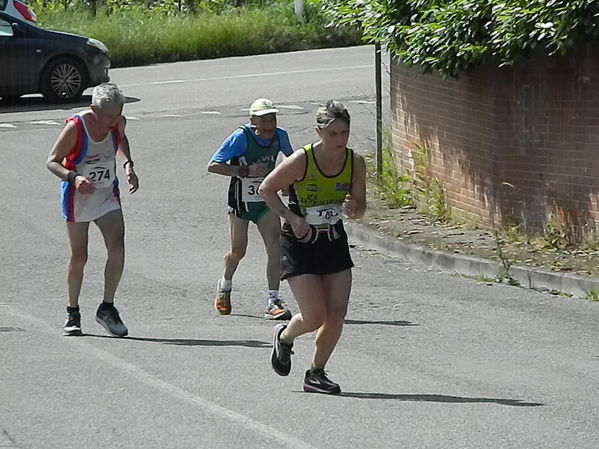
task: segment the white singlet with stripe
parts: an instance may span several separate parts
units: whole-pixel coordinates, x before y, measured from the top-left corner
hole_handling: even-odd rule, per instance
[[[61,202],[63,217],[66,221],[77,222],[87,222],[95,220],[110,212],[121,208],[115,157],[119,141],[118,130],[113,130],[101,141],[95,141],[90,138],[82,114],[73,116],[70,120],[74,121],[78,128],[78,136],[75,150],[65,159],[64,166],[86,177],[96,184],[96,190],[91,194],[82,194],[75,190],[74,186],[65,181],[62,182]]]

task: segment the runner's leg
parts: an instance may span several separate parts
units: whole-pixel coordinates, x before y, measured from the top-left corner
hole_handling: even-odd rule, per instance
[[[266,272],[269,290],[279,290],[280,282],[280,229],[281,225],[279,216],[271,210],[267,210],[257,221],[257,227],[263,239],[267,255],[267,267]]]
[[[231,248],[225,255],[224,260],[225,265],[224,270],[224,279],[231,280],[236,270],[241,259],[245,256],[248,240],[248,227],[249,221],[240,218],[232,214],[228,214],[230,234]]]
[[[87,261],[88,253],[87,251],[89,222],[83,222],[79,223],[73,222],[67,222],[67,233],[70,246],[70,256],[67,269],[68,303],[68,306],[73,308],[77,307],[83,279],[84,267]]]
[[[315,341],[315,348],[312,365],[315,368],[324,368],[332,353],[341,335],[346,314],[352,282],[352,274],[350,269],[336,273],[322,276],[324,289],[326,313],[326,319],[323,324],[318,330]]]
[[[281,340],[290,343],[299,336],[317,329],[325,322],[327,313],[325,291],[323,287],[321,276],[305,274],[304,275],[294,276],[287,279],[289,285],[298,305],[300,312],[292,317],[287,327],[281,334]]]
[[[105,267],[105,282],[103,302],[108,303],[113,303],[116,290],[120,281],[123,272],[125,252],[124,249],[124,223],[121,209],[109,212],[95,221],[103,236],[107,251],[107,259]]]

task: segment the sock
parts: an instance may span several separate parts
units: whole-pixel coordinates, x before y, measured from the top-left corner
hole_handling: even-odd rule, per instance
[[[100,306],[100,309],[103,310],[109,310],[113,308],[114,306],[114,304],[112,303],[102,302]]]
[[[310,373],[313,373],[317,371],[322,371],[324,370],[324,366],[320,366],[312,362],[310,369],[309,368]]]
[[[73,307],[71,307],[67,306],[67,313],[69,313],[70,314],[79,312],[80,310],[79,306]]]
[[[293,346],[293,340],[289,340],[285,338],[283,334],[284,334],[286,330],[287,329],[283,330],[279,336],[279,340],[281,343],[291,347]]]
[[[225,278],[221,278],[218,283],[219,287],[219,290],[230,291],[232,288],[232,279],[230,280],[226,280]]]
[[[277,299],[278,301],[278,290],[268,290],[268,307],[270,307]]]

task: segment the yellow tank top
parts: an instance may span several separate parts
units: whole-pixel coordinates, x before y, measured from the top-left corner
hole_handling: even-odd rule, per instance
[[[299,181],[295,182],[291,191],[289,205],[292,211],[301,215],[305,218],[307,223],[318,227],[336,224],[342,218],[342,206],[346,196],[350,192],[353,172],[353,150],[346,148],[346,155],[343,167],[339,173],[332,176],[328,176],[322,173],[314,156],[313,144],[304,146],[307,160],[304,177]]]

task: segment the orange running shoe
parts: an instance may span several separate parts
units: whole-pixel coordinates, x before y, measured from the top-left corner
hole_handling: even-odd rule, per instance
[[[271,303],[264,315],[267,320],[289,320],[291,317],[291,313],[288,309],[284,307],[280,299],[277,299]]]
[[[217,292],[217,296],[214,304],[217,311],[222,315],[229,315],[231,312],[231,303],[230,298],[231,294],[231,290],[225,290],[220,287],[220,280],[219,282]]]

